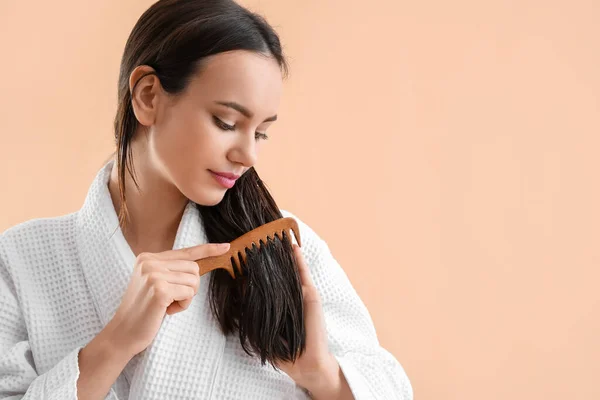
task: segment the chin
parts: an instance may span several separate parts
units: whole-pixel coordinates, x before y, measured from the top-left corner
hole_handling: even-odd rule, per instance
[[[205,192],[201,194],[192,193],[191,196],[185,196],[192,201],[202,206],[214,206],[218,204],[223,200],[226,190],[221,191],[210,191],[210,193]]]
[[[197,203],[206,206],[215,206],[221,202],[223,198],[223,196],[221,196],[221,197],[213,201],[210,201],[202,203]]]

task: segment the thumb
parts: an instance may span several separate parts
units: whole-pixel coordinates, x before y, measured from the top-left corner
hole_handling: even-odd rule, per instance
[[[230,243],[208,243],[181,249],[165,251],[157,254],[157,257],[162,260],[184,260],[195,261],[203,258],[222,255],[228,251],[230,247]]]

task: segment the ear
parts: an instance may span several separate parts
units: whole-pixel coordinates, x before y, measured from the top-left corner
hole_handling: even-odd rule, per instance
[[[141,125],[146,126],[150,126],[154,123],[158,109],[158,105],[160,94],[162,90],[160,81],[152,67],[146,65],[142,65],[135,68],[130,75],[129,84],[132,100],[132,105],[135,116]]]

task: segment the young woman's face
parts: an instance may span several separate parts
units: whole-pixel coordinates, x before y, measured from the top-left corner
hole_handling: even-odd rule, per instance
[[[168,97],[165,93],[157,108],[154,123],[148,131],[148,155],[154,168],[187,198],[201,205],[215,205],[221,201],[226,191],[233,182],[216,176],[214,172],[241,175],[256,163],[259,150],[265,139],[265,135],[276,117],[282,90],[282,75],[280,67],[273,58],[247,51],[235,51],[216,55],[207,60],[199,73],[194,76],[183,93],[175,97]]]

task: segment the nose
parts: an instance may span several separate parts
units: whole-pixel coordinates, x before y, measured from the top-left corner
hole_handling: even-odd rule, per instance
[[[231,149],[229,153],[229,157],[232,162],[238,163],[243,165],[247,168],[249,168],[256,164],[257,160],[257,145],[256,140],[253,135],[247,135],[238,135],[238,139],[235,144]]]

